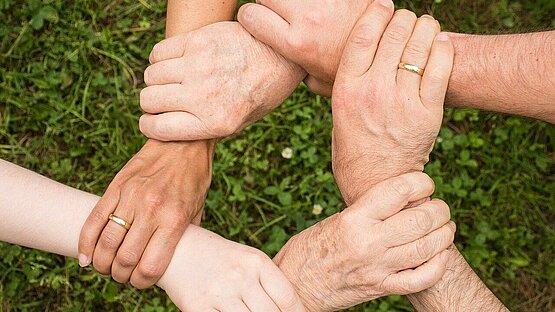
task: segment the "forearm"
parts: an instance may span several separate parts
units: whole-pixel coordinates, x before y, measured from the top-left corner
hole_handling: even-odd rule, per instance
[[[530,117],[555,123],[555,73],[552,69],[555,65],[555,31],[537,33],[506,35],[470,35],[452,34],[452,39],[455,49],[455,58],[454,67],[449,84],[446,104],[457,107],[467,107]]]
[[[232,19],[237,5],[237,0],[168,0],[167,9],[166,32],[166,38],[198,29],[209,24]],[[200,142],[194,142],[192,143],[173,143],[178,145],[183,148],[189,144],[193,144],[200,147],[207,144]],[[168,143],[150,140],[154,146],[159,147],[168,144]],[[210,140],[208,146],[211,147],[213,154],[213,148],[216,144],[216,140]],[[179,146],[172,153],[179,153]]]
[[[209,24],[222,21],[229,20],[232,18],[237,4],[237,0],[168,0],[167,9],[166,32],[166,37],[168,37],[195,30]],[[165,142],[149,139],[147,143],[149,149],[156,153],[166,154],[177,158],[186,157],[184,153],[187,149],[193,148],[198,149],[204,149],[209,155],[209,162],[211,162],[215,150],[216,140],[189,142]],[[199,224],[200,220],[200,215],[194,222]]]
[[[237,0],[168,0],[166,27],[166,37],[170,37],[179,34],[188,32],[216,22],[224,21],[232,19],[237,5]]]
[[[78,241],[81,228],[90,212],[99,200],[98,196],[75,189],[54,181],[8,162],[0,160],[0,241],[11,243],[41,250],[65,256],[76,258],[78,253]],[[207,231],[193,225],[190,225],[178,244],[177,249],[186,249],[191,240],[198,235],[206,235]],[[166,274],[173,274],[169,269],[158,283],[163,288]],[[171,263],[169,268],[175,267]]]
[[[488,288],[480,279],[465,260],[455,246],[450,247],[450,259],[446,273],[440,282],[433,287],[416,294],[409,295],[408,298],[417,311],[489,311],[493,312],[500,311],[509,311]]]

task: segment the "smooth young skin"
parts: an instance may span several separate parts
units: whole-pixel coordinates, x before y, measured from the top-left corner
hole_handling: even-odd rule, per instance
[[[450,220],[449,206],[440,200],[432,200],[412,208],[404,209],[410,202],[422,201],[434,192],[434,182],[424,173],[413,173],[393,178],[378,184],[347,209],[322,221],[291,238],[274,259],[279,267],[294,285],[308,311],[333,311],[346,308],[384,296],[395,294],[407,294],[421,291],[434,285],[444,273],[447,253],[446,248],[452,244],[456,227]]]
[[[103,197],[97,204],[86,221],[81,232],[79,243],[79,261],[82,266],[87,266],[92,262],[97,270],[104,274],[111,274],[116,281],[123,283],[130,281],[132,285],[138,288],[150,287],[159,279],[168,265],[177,243],[190,222],[199,225],[202,214],[204,201],[211,179],[212,163],[216,140],[198,142],[166,143],[150,139],[145,145],[116,176]],[[193,30],[208,24],[232,18],[237,3],[232,0],[169,0],[166,33],[169,36]],[[111,213],[133,224],[128,234],[123,228],[107,220]]]
[[[453,60],[453,47],[450,38],[443,34],[437,35],[439,27],[429,16],[418,19],[409,11],[397,11],[382,36],[384,7],[375,5],[376,11],[371,10],[361,18],[353,30],[349,44],[345,50],[334,88],[332,100],[334,125],[333,148],[335,155],[349,155],[358,153],[358,157],[333,157],[333,164],[341,191],[351,201],[356,201],[365,188],[381,180],[406,172],[422,170],[440,126],[443,112],[443,104]],[[440,282],[429,289],[408,297],[419,311],[447,311],[451,310],[494,311],[506,309],[480,280],[453,246],[450,250],[450,257],[448,270]],[[396,68],[400,61],[427,68],[423,77]],[[370,178],[351,174],[362,170],[373,173]],[[377,93],[374,88],[376,84],[381,84]],[[346,179],[340,184],[342,177],[349,177],[349,184]],[[353,132],[359,136],[359,140],[353,137]],[[384,151],[393,152],[389,156]],[[381,36],[380,44],[376,44]]]
[[[510,35],[477,36],[471,35],[451,35],[455,51],[454,67],[447,94],[447,105],[474,108],[531,117],[555,123],[555,73],[552,69],[555,65],[555,30],[550,32]],[[255,4],[247,4],[242,6],[238,14],[238,21],[255,37],[273,48],[288,59],[300,65],[313,77],[334,77],[337,71],[344,40],[352,30],[345,25],[353,25],[365,9],[362,0],[351,1],[325,0],[284,1],[268,0],[260,0]],[[332,84],[313,79],[306,82],[318,94],[331,95]],[[336,50],[331,50],[330,42],[340,43]],[[332,8],[337,8],[338,12],[337,17]],[[390,0],[375,0],[386,3]]]
[[[281,312],[286,311],[297,312],[304,311],[302,304],[290,283],[272,261],[263,253],[253,248],[224,239],[216,234],[191,224],[180,239],[167,269],[157,284],[166,291],[172,301],[183,311],[201,312],[210,311],[235,312],[262,311]],[[0,182],[0,240],[67,256],[75,257],[79,254],[77,247],[80,230],[90,212],[99,200],[97,196],[68,187],[0,159],[0,171],[2,175]]]

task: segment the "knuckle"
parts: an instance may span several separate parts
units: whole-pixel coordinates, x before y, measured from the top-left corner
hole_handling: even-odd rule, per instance
[[[386,40],[396,44],[404,43],[406,39],[408,32],[409,34],[407,27],[402,25],[393,25],[385,32],[384,36]]]
[[[147,263],[140,263],[137,269],[139,274],[142,278],[150,281],[157,280],[161,277],[163,273],[163,269],[161,265],[162,264],[150,262],[145,262]]]
[[[120,243],[120,239],[119,235],[111,230],[107,229],[101,235],[99,243],[104,247],[111,250],[116,249],[119,247]]]
[[[408,57],[417,57],[428,56],[429,52],[429,48],[425,42],[419,41],[412,41],[414,42],[409,42],[406,47],[405,52],[406,53]]]
[[[95,209],[90,213],[89,217],[93,223],[99,224],[103,224],[107,223],[108,219],[108,214],[101,211],[97,209]]]
[[[391,181],[390,186],[389,186],[394,195],[400,197],[404,197],[410,194],[412,191],[411,185],[407,182],[406,178],[402,177],[399,177]]]
[[[256,250],[252,250],[247,254],[245,259],[247,263],[248,263],[253,267],[262,267],[267,264],[269,259],[267,255],[260,251]]]
[[[430,259],[433,255],[432,250],[433,252],[433,249],[429,241],[424,239],[421,239],[416,241],[415,248],[416,258],[420,261],[425,261]]]
[[[372,30],[374,30],[372,26],[368,24],[364,24],[357,26],[353,34],[353,36],[351,40],[354,45],[364,48],[369,48],[375,45],[376,43],[376,38],[374,38]]]
[[[439,208],[439,212],[443,215],[447,216],[447,220],[451,218],[450,208],[448,204],[444,201],[440,199],[433,199],[432,202],[435,205]]]
[[[140,260],[140,255],[135,252],[127,250],[126,250],[118,252],[116,259],[116,260],[121,266],[126,267],[133,267],[137,265]]]
[[[286,40],[286,44],[289,50],[294,51],[298,54],[303,54],[309,52],[310,48],[308,43],[303,36],[291,35],[292,36],[288,36]]]
[[[432,217],[428,211],[427,210],[419,209],[415,209],[414,213],[414,217],[415,229],[418,233],[422,233],[423,234],[427,233],[432,229],[433,225]]]

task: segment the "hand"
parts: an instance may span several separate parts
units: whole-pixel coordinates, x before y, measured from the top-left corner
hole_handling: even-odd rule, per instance
[[[263,117],[284,101],[294,90],[305,74],[299,67],[288,62],[267,46],[257,41],[237,22],[223,22],[210,25],[195,31],[164,40],[155,46],[150,57],[151,65],[145,70],[145,81],[148,87],[142,90],[140,103],[146,114],[140,118],[140,130],[148,137],[164,141],[193,140],[225,137],[234,134]]]
[[[164,272],[170,260],[177,243],[190,222],[199,223],[202,216],[204,202],[210,183],[214,142],[164,143],[156,141],[148,141],[145,145],[116,176],[101,199],[88,217],[81,232],[79,244],[79,258],[81,266],[86,266],[92,261],[96,270],[102,274],[111,274],[114,280],[123,283],[129,282],[138,289],[152,286]],[[108,219],[111,213],[132,224],[129,231]]]
[[[431,200],[413,208],[403,209],[408,203],[426,198],[432,194],[434,189],[433,181],[424,173],[412,173],[389,179],[380,183],[370,190],[357,202],[342,212],[330,217],[295,236],[283,247],[274,260],[287,277],[295,286],[307,309],[311,311],[330,311],[345,308],[391,294],[407,294],[421,291],[435,284],[444,275],[448,254],[447,249],[454,239],[455,225],[450,220],[449,206],[440,200]]]
[[[355,26],[344,52],[334,87],[332,99],[333,121],[332,152],[332,163],[336,180],[346,202],[351,203],[370,187],[386,178],[410,172],[423,170],[441,126],[443,114],[443,105],[454,57],[453,45],[445,34],[438,35],[440,30],[438,22],[428,15],[417,19],[412,12],[399,9],[392,18],[393,8],[382,6],[377,1],[372,4]],[[398,68],[401,61],[426,69],[423,76]]]
[[[287,59],[303,67],[309,74],[305,82],[314,92],[324,95],[330,95],[342,52],[352,28],[368,6],[373,0],[338,1],[334,0],[302,0],[290,1],[268,0],[258,0],[256,4],[246,4],[241,7],[238,14],[238,20],[254,37],[270,46]],[[384,4],[393,9],[393,1],[386,0]]]
[[[263,253],[253,248],[226,240],[216,234],[195,226],[190,226],[178,245],[171,263],[158,285],[165,290],[172,301],[183,311],[193,312],[216,311],[244,312],[251,311],[278,312],[290,312],[305,311],[299,298],[291,284],[273,262]]]

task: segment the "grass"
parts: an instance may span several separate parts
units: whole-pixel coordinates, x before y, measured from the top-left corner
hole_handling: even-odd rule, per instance
[[[80,189],[100,194],[112,178],[144,141],[137,128],[138,96],[149,50],[163,35],[165,6],[162,0],[116,1],[2,0],[0,6],[0,157]],[[449,202],[459,227],[457,243],[475,270],[502,300],[514,311],[555,311],[555,203],[555,128],[541,122],[474,111],[447,109],[440,138],[427,169],[437,182],[437,195]],[[273,255],[292,234],[342,209],[343,205],[330,171],[330,144],[331,118],[328,99],[313,95],[301,86],[277,111],[233,139],[226,140],[218,146],[212,188],[207,202],[205,226],[231,239],[255,246]],[[0,243],[0,311],[166,311],[175,309],[160,290],[154,289],[140,292],[101,277],[89,269],[79,269],[77,261]],[[555,0],[458,0],[436,1],[398,1],[396,5],[436,16],[447,30],[478,33],[507,33],[555,28]],[[405,299],[394,296],[356,307],[352,311],[411,311]],[[293,157],[287,161],[279,155],[285,146],[293,149]],[[323,205],[323,213],[318,216],[312,214],[313,204]]]

